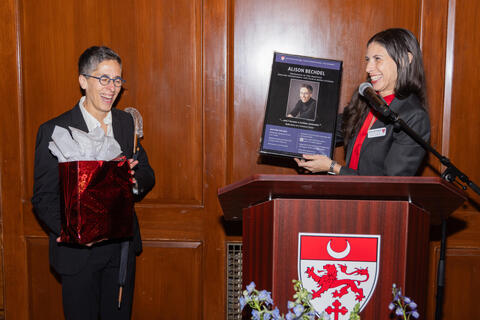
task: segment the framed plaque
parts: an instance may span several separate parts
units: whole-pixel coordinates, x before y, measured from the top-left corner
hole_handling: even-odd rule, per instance
[[[260,154],[290,157],[299,157],[303,154],[320,154],[333,157],[334,137],[338,108],[342,67],[342,61],[324,59],[274,52],[274,56],[260,148]]]

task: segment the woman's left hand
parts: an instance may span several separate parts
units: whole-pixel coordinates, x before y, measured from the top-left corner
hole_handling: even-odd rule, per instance
[[[136,179],[134,177],[135,171],[132,169],[138,164],[138,160],[130,159],[128,159],[128,161],[131,171],[130,169],[130,173],[132,177],[132,183],[135,184],[137,183]]]
[[[332,162],[332,161],[333,160],[326,156],[322,155],[302,155],[304,159],[300,159],[294,158],[297,163],[299,167],[302,167],[312,172],[312,173],[323,172],[327,172],[329,169]]]

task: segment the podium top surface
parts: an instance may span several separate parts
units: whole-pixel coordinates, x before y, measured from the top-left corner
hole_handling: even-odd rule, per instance
[[[466,200],[466,195],[462,190],[438,177],[401,177],[379,176],[344,176],[312,175],[285,175],[257,174],[218,189],[218,197],[226,220],[241,220],[242,209],[270,200],[282,198],[287,199],[333,199],[403,201],[408,201],[431,213],[431,221],[435,223],[448,216]]]

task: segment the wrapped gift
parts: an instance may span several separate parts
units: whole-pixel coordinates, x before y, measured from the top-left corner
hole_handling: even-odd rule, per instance
[[[62,203],[61,223],[62,221],[61,242],[84,244],[104,239],[126,238],[132,236],[132,229],[134,206],[133,201],[131,177],[128,161],[75,161],[59,163],[59,173],[61,185]]]

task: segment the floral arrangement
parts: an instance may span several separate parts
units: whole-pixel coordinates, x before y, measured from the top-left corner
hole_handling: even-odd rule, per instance
[[[310,303],[312,296],[307,290],[303,288],[300,280],[292,280],[295,292],[293,296],[294,301],[288,301],[287,305],[288,311],[287,315],[280,314],[279,309],[273,305],[273,301],[271,297],[271,293],[265,290],[258,291],[255,287],[255,283],[251,282],[243,292],[243,294],[239,299],[241,311],[247,304],[251,309],[251,319],[256,320],[311,320],[315,319],[326,320],[330,319],[329,315],[324,311],[320,315],[316,315],[315,311]],[[358,310],[359,306],[358,303],[355,310],[351,313],[350,320],[359,320],[358,313],[354,312]],[[358,318],[352,318],[352,316],[357,316]]]
[[[253,281],[247,286],[239,300],[241,311],[248,305],[251,309],[251,320],[258,320],[330,320],[330,316],[325,311],[318,315],[315,311],[310,303],[312,296],[307,290],[303,288],[301,281],[292,280],[295,292],[293,296],[294,301],[288,301],[287,305],[288,311],[287,315],[280,314],[278,307],[275,307],[270,292],[263,290],[260,291],[255,288],[255,284]],[[412,317],[418,320],[419,316],[416,303],[408,297],[402,295],[401,290],[394,283],[392,287],[393,300],[388,307],[391,311],[395,310],[395,314],[398,319],[408,320]],[[358,302],[350,313],[349,320],[360,320],[359,311],[360,305]]]
[[[412,317],[416,319],[420,318],[417,309],[417,304],[407,296],[403,296],[400,288],[397,288],[396,284],[393,284],[392,289],[393,301],[389,304],[389,308],[391,311],[395,310],[395,315],[401,319],[408,320]]]

